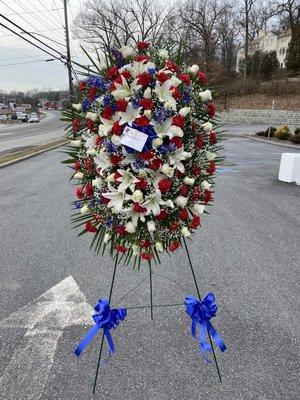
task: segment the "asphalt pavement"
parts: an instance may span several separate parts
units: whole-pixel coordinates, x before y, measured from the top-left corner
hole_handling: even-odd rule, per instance
[[[64,157],[57,149],[0,170],[1,215],[0,320],[1,353],[0,360],[0,400],[55,400],[115,399],[146,400],[272,400],[297,400],[299,396],[297,368],[299,364],[299,311],[297,305],[299,270],[300,187],[277,180],[281,153],[286,149],[238,137],[224,141],[226,161],[216,180],[215,205],[202,220],[202,227],[189,247],[202,295],[210,291],[215,293],[219,309],[213,324],[229,348],[224,354],[217,351],[223,382],[219,383],[214,364],[206,365],[200,356],[197,343],[193,342],[190,333],[190,321],[182,307],[157,308],[151,322],[149,310],[129,310],[126,320],[112,332],[117,353],[109,359],[106,347],[96,394],[91,394],[101,336],[96,337],[78,360],[72,352],[87,330],[91,304],[108,294],[114,264],[109,258],[94,255],[89,249],[90,236],[77,238],[78,231],[71,229],[70,219],[73,188],[68,181],[69,169],[59,163]],[[154,269],[154,304],[181,303],[188,294],[196,295],[185,252],[181,250],[171,257],[163,257],[161,266]],[[118,267],[112,302],[121,307],[149,304],[148,270],[145,265],[140,271]],[[143,279],[146,279],[137,289],[118,302]]]

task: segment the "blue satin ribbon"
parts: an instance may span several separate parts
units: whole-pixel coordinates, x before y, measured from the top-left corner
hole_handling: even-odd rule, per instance
[[[218,309],[217,305],[215,301],[215,297],[213,293],[208,293],[206,297],[201,301],[198,300],[192,296],[187,296],[185,301],[186,313],[190,316],[192,320],[191,329],[191,333],[194,340],[196,339],[196,333],[197,325],[200,324],[200,330],[199,341],[200,353],[204,360],[210,363],[210,361],[205,356],[205,352],[212,352],[211,344],[206,341],[206,332],[209,333],[214,340],[220,350],[223,352],[226,350],[226,345],[213,326],[210,321],[211,318],[216,316],[217,309]]]
[[[116,327],[120,322],[124,320],[127,314],[127,309],[110,309],[109,302],[107,299],[100,299],[94,307],[96,314],[93,315],[93,317],[95,324],[88,332],[81,342],[75,350],[75,354],[78,358],[82,352],[89,344],[100,329],[103,329],[104,335],[107,341],[110,353],[114,353],[115,349],[112,337],[110,331],[111,329]]]

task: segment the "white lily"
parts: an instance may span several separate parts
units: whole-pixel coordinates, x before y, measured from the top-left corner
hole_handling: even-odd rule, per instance
[[[112,166],[112,165],[109,159],[103,151],[101,150],[98,154],[94,159],[94,160],[97,165],[97,170],[100,170],[100,174],[105,170]]]
[[[95,147],[95,145],[96,135],[92,134],[83,134],[82,137],[83,138],[85,142],[84,143],[84,147],[89,150],[94,149]]]
[[[139,75],[143,73],[148,71],[149,68],[155,68],[155,64],[151,62],[141,62],[135,61],[131,64],[128,64],[124,66],[123,67],[120,71],[123,69],[124,69],[128,70],[131,74],[133,78],[135,78]]]
[[[191,153],[187,152],[182,149],[179,150],[170,154],[169,157],[169,162],[172,166],[173,164],[174,169],[178,169],[181,173],[184,173],[185,169],[184,165],[181,161],[185,160],[191,156]]]
[[[115,98],[116,100],[120,99],[125,98],[125,99],[130,97],[138,90],[143,86],[138,84],[137,83],[137,79],[136,79],[129,85],[126,79],[122,76],[121,75],[122,83],[123,84],[115,83],[116,89],[111,93]]]
[[[116,213],[117,212],[124,212],[123,205],[124,201],[128,199],[128,196],[124,193],[126,192],[122,192],[117,189],[115,189],[112,185],[108,184],[108,188],[111,192],[102,193],[102,196],[110,200],[110,201],[107,205],[107,207],[111,208],[115,208]]]
[[[163,103],[170,101],[170,102],[174,102],[174,99],[172,95],[172,90],[170,90],[170,88],[172,85],[172,84],[171,80],[168,80],[161,84],[157,81],[156,80],[156,85],[154,91],[157,95],[160,101],[165,102]]]
[[[162,200],[161,195],[161,191],[157,189],[155,192],[151,194],[146,197],[146,201],[141,206],[147,209],[147,214],[148,216],[151,212],[155,215],[158,215],[160,212],[160,205],[164,205],[166,203]]]
[[[160,138],[161,139],[167,136],[171,139],[176,136],[181,137],[183,136],[183,132],[181,128],[172,124],[172,120],[173,119],[169,118],[161,124],[159,124],[154,120],[151,121],[151,123],[154,127],[154,129],[159,139]]]
[[[133,206],[132,204],[129,208],[124,209],[123,208],[124,218],[127,219],[131,218],[132,223],[137,227],[138,226],[138,222],[139,218],[142,222],[145,222],[145,214],[143,213],[137,213],[137,212],[133,210]],[[123,218],[121,215],[120,218]]]
[[[98,132],[101,137],[106,136],[110,133],[111,130],[114,123],[114,121],[113,120],[109,120],[101,117],[100,119],[101,123],[99,126],[98,131]]]
[[[121,119],[119,122],[120,125],[122,125],[126,123],[131,123],[137,118],[140,116],[141,107],[135,108],[133,107],[132,103],[128,103],[125,112],[119,112]]]
[[[118,188],[118,191],[123,192],[125,192],[127,188],[131,188],[130,189],[133,193],[135,189],[135,183],[139,182],[139,178],[138,180],[132,173],[127,170],[123,170],[119,169],[117,171],[121,176],[117,178],[117,182],[121,182],[121,183]]]

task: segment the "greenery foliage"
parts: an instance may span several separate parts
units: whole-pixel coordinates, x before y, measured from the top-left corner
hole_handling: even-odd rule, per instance
[[[247,75],[261,74],[260,73],[268,75],[274,71],[279,68],[279,63],[275,51],[268,52],[264,52],[257,50],[253,55],[249,55],[246,59],[240,61],[239,68],[242,74],[246,68]]]
[[[278,139],[282,140],[286,140],[289,139],[290,135],[290,131],[288,127],[289,126],[283,126],[276,129],[275,135]]]
[[[291,71],[295,72],[300,70],[300,24],[299,24],[294,28],[291,40],[287,51],[286,62],[286,68]]]

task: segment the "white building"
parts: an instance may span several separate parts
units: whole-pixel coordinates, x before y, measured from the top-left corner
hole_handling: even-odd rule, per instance
[[[284,31],[278,32],[267,32],[263,30],[260,31],[257,38],[256,38],[249,43],[249,55],[253,55],[255,51],[259,50],[265,52],[276,51],[276,55],[279,63],[280,68],[285,68],[285,60],[288,47],[290,41],[292,36],[291,30],[289,29]],[[245,58],[244,49],[240,49],[237,54],[237,58],[236,71],[239,72],[239,61]]]

